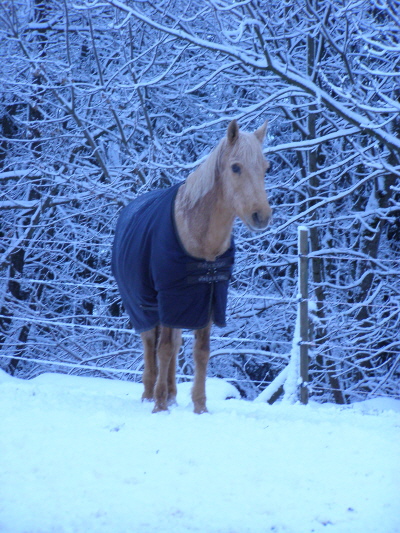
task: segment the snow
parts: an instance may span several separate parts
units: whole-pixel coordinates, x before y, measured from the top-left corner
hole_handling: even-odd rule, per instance
[[[300,344],[301,340],[300,331],[300,307],[298,303],[295,327],[289,361],[287,368],[287,372],[285,381],[283,385],[284,393],[283,402],[295,403],[296,402],[298,387],[299,383],[300,369]],[[299,301],[303,297],[298,293],[297,298]]]
[[[208,380],[209,414],[199,416],[192,413],[187,382],[179,385],[178,404],[168,413],[151,414],[152,404],[140,402],[141,385],[121,381],[53,374],[46,374],[29,381],[13,378],[0,371],[0,408],[2,413],[0,439],[0,532],[5,533],[114,533],[193,532],[246,533],[267,532],[400,533],[400,402],[382,398],[347,407],[312,403],[306,406],[283,403],[272,405],[225,398],[238,395],[235,388],[223,380]]]

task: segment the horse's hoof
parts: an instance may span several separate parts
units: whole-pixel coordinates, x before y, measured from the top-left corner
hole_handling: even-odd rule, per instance
[[[176,397],[170,397],[172,398],[168,398],[167,403],[168,407],[175,406],[179,405],[177,404]]]
[[[143,393],[141,400],[143,402],[152,402],[154,401],[154,397],[149,395],[147,395]]]
[[[197,414],[202,414],[207,413],[209,412],[206,406],[195,406],[194,409],[194,413]]]
[[[156,404],[153,409],[152,412],[152,413],[167,412],[168,412],[168,408],[165,406],[158,405]]]

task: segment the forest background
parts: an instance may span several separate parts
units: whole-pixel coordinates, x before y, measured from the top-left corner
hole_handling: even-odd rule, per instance
[[[131,329],[110,270],[110,254],[114,228],[120,209],[139,194],[155,188],[164,188],[185,179],[225,133],[229,119],[236,118],[243,129],[252,130],[268,118],[269,130],[264,152],[274,167],[265,180],[274,214],[273,224],[261,237],[250,234],[240,223],[235,226],[237,257],[231,290],[228,327],[213,332],[209,375],[229,379],[246,399],[253,399],[286,368],[293,343],[297,304],[297,225],[309,226],[310,269],[309,276],[311,333],[310,392],[315,400],[345,403],[380,395],[400,398],[400,2],[395,0],[158,0],[2,0],[0,10],[0,367],[13,375],[27,379],[50,370],[140,381],[142,362],[140,339]],[[178,359],[179,379],[189,379],[194,374],[188,334]]]

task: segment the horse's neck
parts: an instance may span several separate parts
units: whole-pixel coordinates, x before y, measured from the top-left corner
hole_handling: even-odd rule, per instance
[[[219,182],[215,182],[211,188],[193,204],[190,194],[190,183],[186,183],[179,188],[175,203],[175,215],[176,227],[181,241],[186,251],[192,256],[212,261],[227,250],[230,244],[234,215],[232,208],[224,198]]]

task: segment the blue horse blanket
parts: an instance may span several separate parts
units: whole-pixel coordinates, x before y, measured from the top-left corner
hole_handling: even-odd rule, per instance
[[[133,325],[137,332],[143,332],[160,324],[169,327],[185,329],[199,329],[205,327],[211,319],[219,327],[225,326],[225,317],[228,285],[232,272],[235,248],[233,238],[229,249],[211,262],[188,255],[181,243],[175,226],[174,211],[174,204],[180,183],[167,189],[155,190],[140,196],[123,209],[117,223],[112,253],[112,270],[117,282],[123,303]]]

